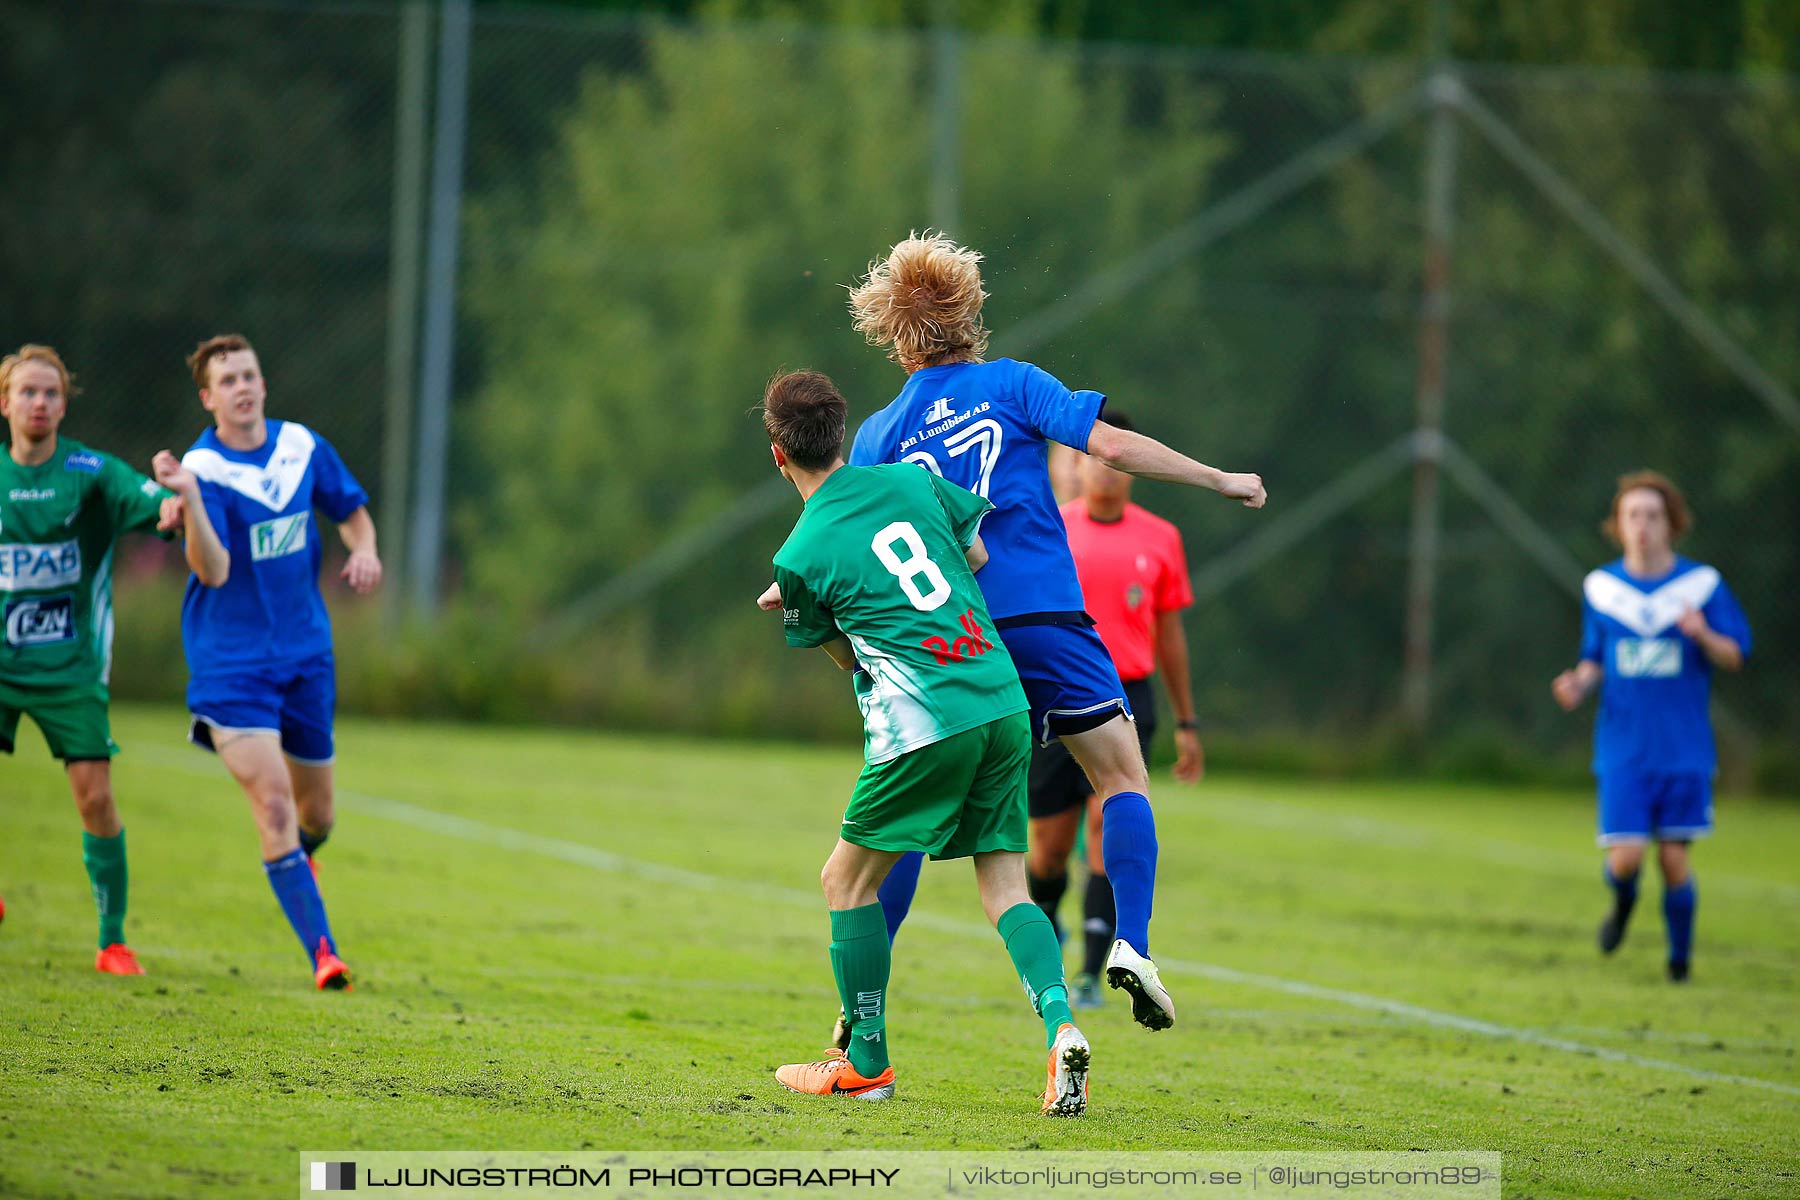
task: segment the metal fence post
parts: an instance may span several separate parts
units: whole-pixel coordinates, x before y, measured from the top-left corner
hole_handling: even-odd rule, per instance
[[[400,10],[396,88],[395,154],[390,244],[385,417],[382,478],[384,542],[390,569],[383,602],[384,618],[391,626],[399,616],[406,583],[406,523],[412,451],[412,429],[416,367],[426,126],[429,114],[429,93],[431,12],[425,0],[406,0]]]
[[[1447,62],[1448,0],[1438,0],[1433,9],[1433,55],[1436,63],[1429,87],[1432,115],[1428,135],[1424,204],[1425,248],[1418,334],[1418,358],[1409,562],[1403,646],[1402,716],[1410,730],[1421,731],[1429,720],[1431,704],[1432,644],[1440,526],[1439,500],[1450,310],[1451,239],[1456,163],[1456,111],[1462,86]]]
[[[459,250],[460,208],[468,91],[471,19],[470,0],[442,0],[434,124],[430,222],[426,261],[426,289],[418,421],[417,483],[409,549],[409,585],[414,615],[429,620],[436,614],[443,539],[449,433],[449,412],[454,368],[457,258]]]

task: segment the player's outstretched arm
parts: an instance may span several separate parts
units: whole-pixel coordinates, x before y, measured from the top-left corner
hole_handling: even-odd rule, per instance
[[[1572,669],[1564,671],[1553,680],[1552,687],[1553,696],[1564,711],[1574,711],[1597,689],[1605,674],[1599,663],[1584,659]]]
[[[357,593],[365,595],[372,593],[380,584],[382,577],[382,565],[377,554],[375,525],[365,505],[348,515],[338,526],[340,538],[351,554],[340,574]]]
[[[1229,473],[1200,463],[1147,436],[1113,427],[1099,420],[1090,431],[1087,452],[1113,468],[1136,477],[1206,488],[1254,509],[1264,507],[1266,494],[1260,475],[1252,473]]]
[[[157,482],[175,493],[179,501],[184,533],[184,556],[194,574],[204,586],[217,588],[224,585],[229,576],[230,556],[212,524],[201,495],[198,478],[183,466],[170,451],[163,450],[153,458],[153,472]]]

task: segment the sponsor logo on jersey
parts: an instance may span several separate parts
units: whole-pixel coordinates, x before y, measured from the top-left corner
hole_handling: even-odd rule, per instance
[[[985,654],[993,645],[975,619],[975,611],[971,608],[958,619],[965,633],[951,642],[940,636],[933,636],[920,643],[922,648],[931,651],[937,664],[942,665]]]
[[[966,412],[956,412],[949,407],[953,402],[953,398],[940,398],[924,416],[924,427],[902,440],[898,448],[902,451],[911,449],[922,441],[939,436],[990,410],[992,403],[985,401]]]
[[[1615,660],[1617,673],[1624,678],[1667,678],[1680,676],[1682,669],[1682,648],[1680,638],[1620,638],[1615,645]]]
[[[140,490],[145,496],[156,496],[162,487],[154,481],[146,478],[140,485]]]
[[[96,473],[101,469],[102,461],[99,455],[88,453],[72,453],[65,457],[64,464],[65,470],[89,473]]]
[[[291,515],[252,525],[249,530],[253,562],[281,557],[300,552],[307,547],[307,527],[311,513],[303,511]]]
[[[8,495],[8,500],[16,502],[45,501],[54,499],[58,493],[54,488],[22,488],[11,490]]]
[[[0,592],[12,592],[72,586],[79,582],[82,574],[79,541],[71,540],[66,542],[43,544],[0,544]]]
[[[72,596],[66,594],[15,600],[7,604],[5,610],[6,641],[11,646],[24,647],[73,641],[75,636]]]
[[[790,609],[784,607],[782,611],[783,615],[784,627],[793,627],[798,625],[800,614],[797,608]]]

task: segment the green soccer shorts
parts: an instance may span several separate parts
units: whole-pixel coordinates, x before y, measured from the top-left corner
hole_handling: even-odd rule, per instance
[[[865,764],[844,814],[841,839],[869,849],[900,852],[922,851],[941,861],[993,851],[1025,852],[1027,845],[1027,786],[1031,753],[1030,715],[1020,712],[975,727],[880,764]]]
[[[0,751],[12,754],[20,718],[28,714],[40,728],[53,757],[65,760],[107,760],[119,752],[111,737],[108,712],[109,690],[104,684],[42,690],[19,688],[0,680]]]

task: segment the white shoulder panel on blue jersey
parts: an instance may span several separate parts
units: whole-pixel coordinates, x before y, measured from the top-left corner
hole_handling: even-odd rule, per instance
[[[190,450],[181,463],[201,480],[232,489],[280,513],[291,503],[309,465],[317,441],[311,431],[297,422],[283,422],[268,464],[263,467],[234,462],[211,449]]]
[[[1703,607],[1712,597],[1722,580],[1718,571],[1710,566],[1700,565],[1647,593],[1609,571],[1596,569],[1585,577],[1583,588],[1587,601],[1596,611],[1617,621],[1641,637],[1651,637],[1674,625],[1686,611]]]

